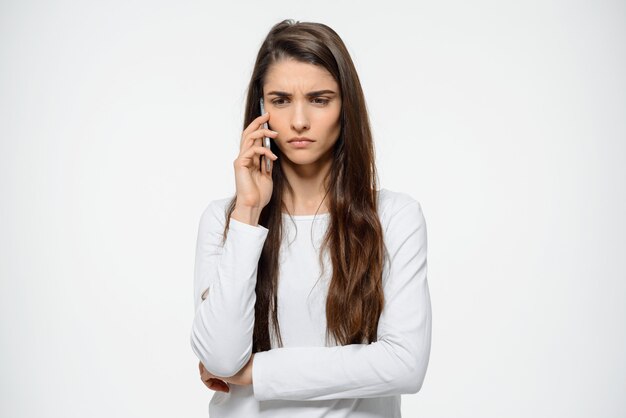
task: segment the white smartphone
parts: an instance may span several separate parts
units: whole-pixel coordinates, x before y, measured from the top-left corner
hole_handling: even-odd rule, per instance
[[[263,140],[263,146],[264,146],[269,150],[271,149],[270,138],[268,137],[264,137]],[[261,158],[266,160],[266,170],[269,174],[270,170],[270,166],[271,162],[270,159],[265,157],[265,155],[262,155]],[[264,103],[263,97],[261,97],[260,100],[260,107],[261,115],[265,114]],[[268,124],[266,121],[263,125],[264,129],[269,129]]]

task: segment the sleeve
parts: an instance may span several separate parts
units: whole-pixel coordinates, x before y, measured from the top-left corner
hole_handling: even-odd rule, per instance
[[[386,280],[383,284],[386,302],[378,324],[378,340],[370,344],[355,344],[331,347],[283,347],[256,353],[252,365],[253,394],[257,400],[283,399],[288,400],[325,400],[343,398],[364,398],[389,396],[419,392],[422,385],[429,361],[431,341],[431,305],[427,279],[427,239],[426,226],[421,207],[418,201],[412,199],[411,203],[404,205],[392,218],[385,233],[389,255],[389,262]]]
[[[248,361],[251,355],[254,325],[254,307],[256,299],[255,289],[256,285],[258,263],[264,243],[269,230],[261,225],[255,226],[231,218],[226,241],[222,244],[222,237],[225,224],[224,210],[215,202],[211,202],[202,215],[199,223],[196,248],[194,275],[194,315],[190,340],[193,351],[209,372],[217,376],[226,377],[235,375]]]

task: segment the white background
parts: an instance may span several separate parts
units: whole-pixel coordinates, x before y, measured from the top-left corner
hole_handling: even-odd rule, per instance
[[[364,89],[375,136],[380,186],[412,195],[423,205],[429,237],[429,280],[433,309],[433,340],[429,369],[421,392],[401,398],[405,417],[622,417],[626,415],[626,220],[626,4],[616,1],[454,1],[362,3],[333,1],[220,3],[181,1],[4,1],[0,5],[0,371],[0,415],[4,417],[206,417],[211,392],[199,381],[197,362],[188,341],[193,314],[192,284],[195,243],[200,214],[211,200],[234,194],[233,162],[238,153],[245,93],[258,47],[273,24],[285,18],[326,23],[340,34],[353,57]]]

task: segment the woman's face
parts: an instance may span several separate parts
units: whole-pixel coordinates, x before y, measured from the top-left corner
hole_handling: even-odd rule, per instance
[[[326,69],[312,64],[299,62],[291,59],[284,59],[270,66],[267,72],[263,92],[265,110],[271,114],[267,125],[279,134],[273,140],[282,153],[282,164],[303,165],[326,162],[332,155],[332,149],[338,138],[341,130],[340,116],[341,108],[341,96],[338,84]],[[301,145],[287,142],[299,136],[312,140]]]

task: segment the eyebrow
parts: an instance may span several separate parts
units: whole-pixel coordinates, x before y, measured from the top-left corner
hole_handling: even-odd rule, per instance
[[[320,95],[327,94],[334,95],[338,94],[336,92],[332,90],[327,89],[325,90],[313,91],[306,94],[307,97],[319,96]],[[280,91],[272,91],[267,93],[268,96],[273,95],[283,97],[290,97],[291,95],[292,94],[286,92]]]

